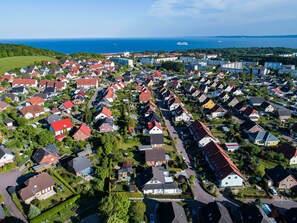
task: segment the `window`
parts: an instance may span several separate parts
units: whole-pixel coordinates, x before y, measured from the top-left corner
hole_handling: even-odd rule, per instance
[[[235,176],[235,179],[237,179],[237,176]]]
[[[228,182],[225,182],[226,185],[228,185]]]
[[[231,179],[230,175],[228,178],[229,179]]]

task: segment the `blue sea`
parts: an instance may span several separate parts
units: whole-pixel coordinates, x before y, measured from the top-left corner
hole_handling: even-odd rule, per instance
[[[67,54],[78,52],[97,53],[106,53],[129,52],[137,52],[161,50],[167,51],[191,49],[210,48],[244,47],[282,47],[297,48],[297,36],[286,37],[282,36],[283,37],[185,37],[163,38],[113,38],[79,39],[26,39],[10,40],[6,39],[0,40],[0,43],[22,44],[35,47],[52,50]],[[189,45],[177,45],[177,42],[187,42]]]

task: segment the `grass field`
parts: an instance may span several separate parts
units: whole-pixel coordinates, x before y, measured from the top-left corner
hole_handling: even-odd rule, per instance
[[[4,74],[7,71],[12,70],[15,68],[20,68],[26,66],[30,66],[28,65],[34,64],[35,61],[52,60],[54,60],[55,59],[50,57],[44,56],[17,56],[15,57],[10,57],[0,58],[0,75]]]

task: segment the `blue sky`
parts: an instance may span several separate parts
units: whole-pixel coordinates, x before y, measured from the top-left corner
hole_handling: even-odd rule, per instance
[[[0,39],[11,38],[69,38],[126,37],[157,37],[180,36],[202,36],[225,35],[272,35],[297,34],[297,0],[291,0],[143,0],[139,1],[134,0],[17,0],[0,0],[1,5],[0,22]]]

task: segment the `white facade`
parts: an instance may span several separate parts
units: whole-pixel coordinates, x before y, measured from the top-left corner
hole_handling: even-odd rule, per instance
[[[8,154],[3,154],[5,155],[1,158],[0,159],[0,167],[3,166],[8,163],[12,163],[14,158],[14,155]]]
[[[208,143],[212,141],[216,143],[219,143],[219,141],[209,136],[207,136],[205,137],[201,139],[200,139],[198,143],[199,147],[203,147],[207,145]]]
[[[234,173],[233,173],[229,175],[228,176],[221,180],[219,180],[219,187],[241,187],[243,184],[243,179],[238,175]]]
[[[161,134],[164,132],[156,126],[153,127],[153,128],[149,130],[149,134]]]
[[[184,112],[182,114],[178,116],[174,116],[174,122],[187,122],[191,120],[189,119],[191,119],[189,115]]]
[[[212,112],[211,114],[212,118],[221,118],[225,116],[225,112],[224,111],[222,112]]]
[[[176,109],[180,106],[180,103],[174,103],[169,106],[169,110],[172,111]]]
[[[289,161],[289,165],[296,165],[297,163],[297,156],[292,157]],[[0,163],[0,165],[1,165],[1,164]]]

